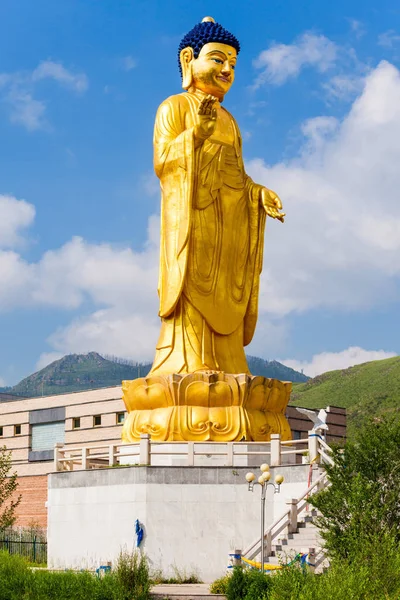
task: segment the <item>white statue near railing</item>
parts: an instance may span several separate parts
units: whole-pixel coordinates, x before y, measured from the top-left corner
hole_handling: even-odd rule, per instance
[[[301,413],[308,417],[314,424],[312,428],[309,433],[310,434],[324,435],[322,431],[326,432],[329,428],[326,422],[328,413],[325,409],[321,409],[317,414],[316,411],[298,407],[296,407],[296,410]]]

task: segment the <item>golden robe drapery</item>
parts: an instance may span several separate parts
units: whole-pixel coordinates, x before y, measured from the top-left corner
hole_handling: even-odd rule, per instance
[[[249,372],[243,346],[251,342],[257,321],[259,280],[262,267],[265,212],[259,200],[261,186],[254,184],[244,171],[240,133],[234,118],[217,103],[217,121],[215,133],[197,148],[194,132],[198,107],[203,96],[202,92],[173,95],[161,105],[157,113],[154,136],[154,157],[155,171],[161,182],[161,236],[159,285],[161,329],[151,374],[186,373],[202,370],[212,370],[239,373]]]

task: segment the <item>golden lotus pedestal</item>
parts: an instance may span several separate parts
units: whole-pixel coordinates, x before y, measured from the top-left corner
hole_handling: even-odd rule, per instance
[[[280,433],[282,441],[291,439],[291,430],[285,414],[293,383],[244,374],[229,374],[221,372],[204,372],[185,374],[156,375],[123,382],[123,398],[128,414],[123,427],[122,442],[137,442],[142,434],[150,434],[152,441],[201,441],[226,442],[243,440],[252,441],[269,441],[271,434]]]

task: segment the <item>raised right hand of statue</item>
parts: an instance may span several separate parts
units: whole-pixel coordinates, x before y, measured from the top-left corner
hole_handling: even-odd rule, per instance
[[[211,95],[207,95],[201,102],[198,109],[197,118],[197,122],[194,133],[196,138],[202,141],[204,141],[214,133],[216,126],[217,116],[217,112],[214,104],[218,99]]]

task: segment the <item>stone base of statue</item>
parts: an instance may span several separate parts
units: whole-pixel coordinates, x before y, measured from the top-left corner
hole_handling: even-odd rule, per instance
[[[187,374],[150,375],[146,377],[123,382],[123,398],[128,414],[123,427],[122,438],[124,442],[137,442],[142,434],[150,434],[152,441],[202,441],[225,442],[245,440],[250,441],[269,441],[271,434],[280,433],[282,441],[291,439],[291,430],[285,414],[293,383],[244,374],[229,374],[221,372],[204,371]]]

